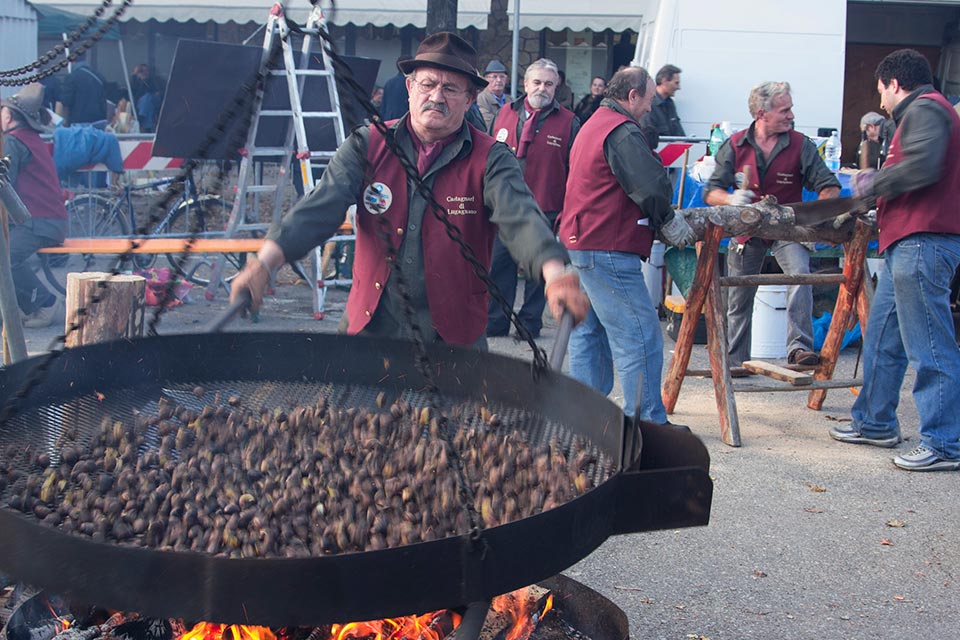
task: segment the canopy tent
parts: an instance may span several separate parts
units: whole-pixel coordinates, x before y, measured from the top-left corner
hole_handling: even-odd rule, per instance
[[[226,23],[265,22],[269,10],[273,3],[269,0],[135,0],[122,17],[123,21],[134,20],[144,22],[150,20],[183,22],[188,21]],[[337,0],[335,10],[330,10],[327,19],[331,24],[342,25],[346,24],[383,26],[390,25],[401,26],[412,25],[419,28],[426,27],[427,0]],[[458,27],[486,29],[491,0],[458,0]],[[95,0],[32,0],[39,10],[50,7],[89,15],[101,4]],[[311,8],[309,0],[289,0],[285,5],[288,15],[299,23],[305,21]],[[323,2],[326,8],[330,2]]]
[[[60,38],[62,34],[68,34],[86,23],[87,17],[49,5],[35,7],[39,15],[38,26],[38,38]],[[119,27],[114,25],[104,33],[103,40],[120,40]],[[106,21],[98,20],[83,34],[89,36],[96,32]]]
[[[508,0],[507,13],[511,31],[515,28],[515,6],[519,1],[520,19],[520,27],[538,31],[544,29],[559,31],[566,29],[577,31],[589,30],[598,31],[609,29],[620,31],[627,29],[639,30],[638,25],[642,14],[650,15],[656,12],[658,0],[641,0],[630,2],[619,0],[595,0],[591,2],[580,0]]]

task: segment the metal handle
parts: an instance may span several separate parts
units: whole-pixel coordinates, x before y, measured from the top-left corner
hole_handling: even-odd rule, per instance
[[[217,317],[211,322],[207,329],[208,333],[218,333],[239,314],[248,310],[252,302],[252,296],[248,289],[243,289],[238,292],[236,300],[232,301],[228,307]]]
[[[551,369],[559,372],[562,368],[568,345],[569,340],[574,324],[574,319],[571,313],[565,307],[560,320],[557,334],[549,356],[549,364]]]

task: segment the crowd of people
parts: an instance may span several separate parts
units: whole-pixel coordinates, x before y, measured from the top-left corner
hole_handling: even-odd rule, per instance
[[[357,205],[353,283],[340,329],[343,333],[411,338],[408,309],[426,339],[486,350],[488,338],[510,334],[510,320],[461,253],[461,242],[467,245],[512,306],[523,273],[523,300],[516,317],[524,335],[539,336],[545,307],[556,320],[570,312],[576,325],[569,343],[570,375],[605,394],[612,392],[615,371],[624,395],[624,414],[657,423],[668,423],[660,392],[664,345],[658,316],[641,271],[655,240],[680,248],[696,243],[696,233],[674,208],[672,180],[655,151],[658,137],[685,135],[673,98],[680,87],[681,68],[667,64],[653,76],[640,66],[621,67],[609,79],[593,78],[589,93],[577,103],[556,62],[540,58],[524,69],[522,94],[509,98],[506,65],[493,59],[481,70],[476,50],[458,35],[442,32],[423,39],[415,55],[397,60],[398,73],[370,96],[387,126],[358,126],[332,158],[318,185],[271,228],[263,247],[233,282],[232,297],[249,294],[253,310],[259,307],[272,276],[281,265],[300,258],[335,234],[349,206]],[[894,448],[902,441],[896,406],[907,365],[917,370],[914,396],[920,417],[920,445],[893,458],[895,466],[912,471],[960,470],[960,396],[952,392],[960,382],[960,357],[950,309],[951,282],[960,264],[960,219],[954,213],[960,189],[960,116],[934,86],[928,61],[908,48],[887,55],[875,70],[881,108],[891,119],[871,111],[861,121],[860,169],[853,183],[857,196],[876,206],[883,263],[865,335],[863,388],[852,408],[852,421],[829,431],[838,442]],[[761,81],[746,98],[752,124],[729,137],[716,153],[716,167],[704,191],[708,205],[746,206],[769,194],[784,202],[801,201],[804,187],[822,199],[838,197],[841,186],[810,139],[795,130],[790,83]],[[1,105],[0,116],[13,184],[33,216],[30,225],[11,229],[18,302],[28,323],[39,327],[56,301],[19,258],[63,239],[64,210],[48,186],[56,184],[48,154],[41,153],[39,134],[50,124],[41,85],[30,85]],[[810,250],[801,243],[743,237],[730,240],[727,267],[732,275],[757,274],[769,250],[787,274],[809,274]],[[812,299],[809,284],[791,287],[788,296],[788,362],[797,366],[820,363],[812,342]],[[727,307],[730,363],[739,364],[748,357],[753,287],[732,288]],[[74,84],[59,94],[71,123],[104,115],[74,98],[81,83],[91,91],[102,82],[81,63]],[[139,66],[134,100],[146,110],[158,87]],[[459,242],[448,234],[450,224],[458,231]]]

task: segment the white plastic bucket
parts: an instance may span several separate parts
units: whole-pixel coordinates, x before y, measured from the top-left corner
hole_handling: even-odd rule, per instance
[[[651,254],[648,260],[642,263],[642,269],[645,285],[655,308],[659,307],[663,300],[663,277],[665,245],[659,241],[654,241],[651,250]]]
[[[763,285],[758,287],[753,309],[751,332],[751,358],[786,358],[787,317],[787,286],[781,285]]]

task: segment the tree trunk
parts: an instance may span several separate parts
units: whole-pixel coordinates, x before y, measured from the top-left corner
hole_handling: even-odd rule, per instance
[[[427,12],[426,33],[429,35],[443,31],[457,32],[457,16],[458,4],[457,0],[428,0],[427,5]]]
[[[815,227],[797,225],[793,209],[765,199],[746,207],[734,206],[721,206],[683,209],[679,211],[697,234],[697,238],[702,240],[708,220],[723,228],[723,237],[746,235],[772,240],[786,240],[800,242],[816,242],[838,244],[849,241],[853,234],[856,218],[841,216],[835,219],[837,226],[829,221]]]
[[[66,299],[66,322],[68,330],[72,323],[77,323],[80,327],[67,333],[66,348],[125,338],[135,338],[143,335],[145,280],[142,276],[123,275],[95,272],[71,273],[67,274]],[[94,295],[100,300],[93,304]],[[80,310],[86,310],[81,317]]]

